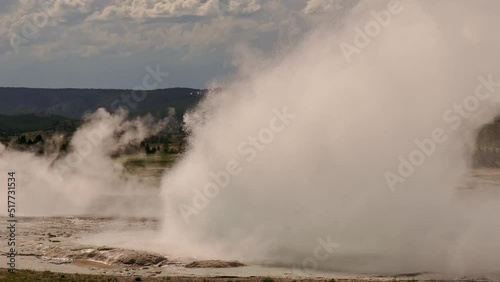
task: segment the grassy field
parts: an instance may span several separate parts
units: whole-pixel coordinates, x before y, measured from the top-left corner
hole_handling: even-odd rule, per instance
[[[169,169],[181,158],[181,154],[169,154],[159,153],[151,155],[141,154],[125,155],[118,158],[117,157],[117,161],[121,162],[128,173],[138,176],[142,178],[146,178],[152,180],[154,184],[159,185],[161,177],[165,172],[165,171]]]
[[[179,157],[179,154],[161,154],[159,153],[154,155],[139,155],[128,157],[125,161],[124,159],[124,164],[125,168],[131,168],[129,169],[140,168],[154,167],[163,168],[167,168],[172,166]]]

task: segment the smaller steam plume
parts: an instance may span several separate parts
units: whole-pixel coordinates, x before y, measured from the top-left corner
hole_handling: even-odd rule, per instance
[[[19,215],[54,216],[83,214],[126,215],[131,213],[135,216],[150,215],[155,207],[150,204],[138,205],[140,209],[134,210],[125,202],[136,201],[147,201],[149,195],[158,195],[157,188],[128,173],[120,162],[113,160],[113,155],[117,155],[133,145],[139,145],[142,140],[159,132],[169,123],[170,117],[157,121],[151,116],[140,117],[133,119],[127,119],[127,113],[122,111],[112,114],[103,109],[97,111],[84,117],[84,122],[71,138],[68,153],[61,153],[63,135],[56,135],[46,141],[43,155],[28,151],[18,151],[0,143],[0,171],[15,172],[17,177],[16,201]],[[1,183],[7,183],[6,174],[0,176]],[[1,195],[1,201],[6,201],[6,192]]]

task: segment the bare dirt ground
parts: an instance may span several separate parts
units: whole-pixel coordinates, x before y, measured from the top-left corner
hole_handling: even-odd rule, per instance
[[[184,276],[195,277],[258,276],[258,273],[268,274],[278,277],[287,275],[282,271],[271,270],[267,272],[257,267],[247,266],[238,261],[198,260],[191,258],[173,258],[163,253],[154,251],[155,246],[148,248],[148,235],[159,230],[159,221],[151,218],[126,218],[66,217],[19,217],[16,226],[16,269],[26,269],[38,271],[49,271],[61,273],[73,273],[116,276],[114,277],[162,277],[171,276],[180,277]],[[0,262],[3,267],[7,264],[8,245],[3,244]],[[145,251],[124,247],[134,241],[144,246]],[[2,230],[1,239],[7,242],[8,233]],[[113,243],[106,245],[99,244],[102,240]],[[7,222],[7,217],[0,217],[0,221]],[[241,268],[241,270],[231,270],[234,268]]]
[[[130,276],[136,274],[146,276],[154,276],[161,272],[161,266],[167,263],[171,264],[176,263],[159,254],[95,245],[89,245],[79,242],[83,238],[107,230],[110,226],[118,232],[125,230],[136,230],[145,229],[154,230],[158,224],[155,219],[128,219],[124,220],[107,218],[47,217],[22,217],[18,219],[16,232],[17,250],[17,263],[16,267],[25,269],[44,270],[67,272],[92,273]],[[2,248],[2,265],[6,265],[7,243]],[[1,233],[2,240],[7,240],[5,231]],[[4,223],[8,218],[1,218]]]
[[[410,274],[398,276],[373,277],[335,273],[312,273],[306,277],[291,273],[289,269],[266,268],[266,267],[246,265],[236,261],[207,261],[185,258],[173,258],[161,252],[134,250],[120,247],[120,240],[116,240],[111,246],[101,245],[96,239],[110,230],[115,232],[108,235],[124,233],[138,234],[159,231],[159,220],[148,218],[127,218],[63,217],[19,217],[17,225],[16,233],[17,249],[16,265],[17,275],[9,275],[6,268],[0,269],[0,281],[234,281],[377,281],[440,280],[444,278],[428,274]],[[7,244],[3,244],[0,262],[3,267],[7,265]],[[1,231],[1,240],[7,240],[7,232]],[[0,216],[0,221],[6,222],[7,218]],[[467,281],[468,277],[462,277],[460,281]],[[142,238],[143,242],[147,245],[147,238]],[[484,281],[494,281],[489,278]],[[129,237],[125,241],[131,241]],[[454,280],[447,278],[443,280]]]
[[[291,269],[246,265],[236,261],[204,261],[193,258],[185,258],[171,257],[167,251],[159,249],[152,241],[152,235],[159,233],[160,221],[154,217],[126,218],[114,216],[101,217],[89,216],[46,217],[19,217],[16,226],[16,269],[19,273],[13,276],[7,274],[7,255],[9,251],[7,244],[0,244],[0,281],[234,281],[335,281],[391,281],[395,280],[404,281],[445,281],[500,281],[500,272],[497,276],[484,278],[448,277],[427,273],[405,274],[394,276],[367,276],[336,273],[314,272],[297,274]],[[459,189],[461,194],[474,193],[476,189],[497,191],[500,186],[500,170],[475,170],[470,184]],[[7,217],[0,217],[0,222],[4,222],[0,232],[0,241],[7,242]],[[272,280],[265,280],[265,277],[272,277]]]
[[[115,276],[99,275],[56,273],[48,271],[39,272],[27,270],[19,271],[15,274],[8,273],[6,269],[0,269],[0,281],[10,282],[11,281],[45,281],[49,282],[56,281],[93,281],[98,282],[103,281],[114,281],[119,282],[140,281],[157,282],[161,281],[178,282],[186,282],[190,281],[199,282],[282,282],[299,281],[344,282],[367,281],[382,281],[379,279],[339,279],[311,278],[303,279],[259,277],[185,277],[179,276],[157,277],[133,277]],[[393,279],[389,281],[401,281]]]

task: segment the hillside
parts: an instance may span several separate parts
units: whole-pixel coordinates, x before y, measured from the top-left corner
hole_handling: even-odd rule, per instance
[[[22,115],[14,115],[10,116],[4,115],[0,115],[0,136],[9,136],[27,132],[53,129],[53,132],[57,130],[60,132],[74,131],[79,124],[77,121],[57,115],[37,114],[24,114]]]
[[[157,117],[162,117],[166,116],[169,108],[176,108],[176,117],[181,118],[185,111],[199,102],[206,92],[206,90],[187,88],[174,88],[154,90],[147,91],[144,99],[137,102],[133,99],[131,90],[89,89],[50,89],[28,88],[0,88],[0,115],[16,115],[27,114],[50,115],[60,116],[72,119],[80,119],[87,112],[91,112],[101,107],[105,107],[108,111],[112,111],[121,106],[127,108],[132,115],[141,115],[149,113]],[[137,97],[142,96],[142,93],[137,93]]]

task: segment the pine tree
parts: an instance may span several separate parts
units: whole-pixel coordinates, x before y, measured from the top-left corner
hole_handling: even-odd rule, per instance
[[[25,145],[27,142],[26,137],[27,136],[23,135],[17,139],[17,143],[21,145]]]

